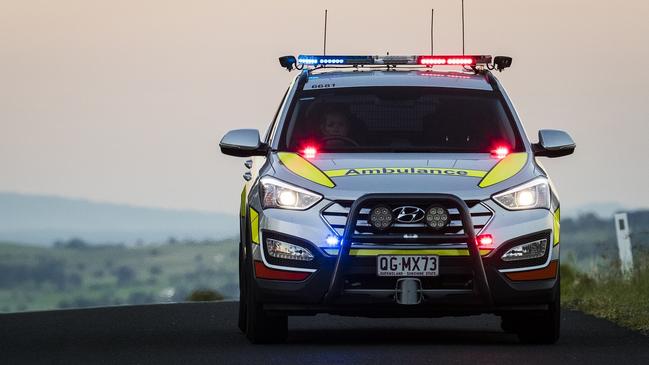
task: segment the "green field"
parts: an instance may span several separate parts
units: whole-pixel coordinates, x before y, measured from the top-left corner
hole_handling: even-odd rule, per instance
[[[55,247],[40,247],[0,243],[0,312],[124,304],[139,304],[161,302],[184,301],[194,290],[207,289],[217,292],[225,298],[238,296],[237,267],[238,254],[235,240],[211,241],[198,243],[173,241],[165,244],[128,247],[117,245],[90,246],[73,240]]]

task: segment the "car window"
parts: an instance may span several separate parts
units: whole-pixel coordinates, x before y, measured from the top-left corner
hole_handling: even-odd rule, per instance
[[[437,152],[488,152],[496,146],[507,146],[512,152],[523,149],[520,137],[501,96],[493,91],[420,87],[373,87],[318,90],[311,90],[301,93],[290,114],[279,146],[280,150],[299,151],[307,145],[316,146],[320,152],[414,152],[420,151]]]

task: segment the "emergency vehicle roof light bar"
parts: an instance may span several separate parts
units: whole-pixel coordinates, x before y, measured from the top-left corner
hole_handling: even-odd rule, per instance
[[[290,70],[293,68],[311,67],[350,66],[379,65],[394,66],[400,65],[421,66],[426,66],[430,67],[443,65],[456,66],[465,66],[474,67],[479,65],[488,66],[491,70],[495,66],[499,69],[511,66],[511,58],[499,56],[495,58],[496,62],[492,66],[492,56],[488,55],[388,55],[381,56],[361,55],[300,55],[296,58],[292,56],[285,56],[280,58],[280,62],[281,66]]]

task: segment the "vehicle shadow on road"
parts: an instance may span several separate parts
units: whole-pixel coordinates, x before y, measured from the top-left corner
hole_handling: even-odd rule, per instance
[[[392,345],[396,344],[418,346],[436,344],[451,345],[455,344],[460,345],[491,345],[514,344],[518,343],[517,335],[498,331],[470,330],[438,329],[409,329],[387,328],[375,328],[373,329],[337,329],[315,330],[293,330],[289,332],[287,344],[336,345],[347,345],[354,346],[358,345],[373,346]]]
[[[500,327],[500,318],[492,315],[473,316],[461,318],[448,317],[444,318],[405,318],[397,319],[346,317],[323,315],[312,317],[291,317],[289,323],[289,329],[288,343],[301,344],[352,345],[368,345],[399,344],[417,345],[444,344],[481,344],[485,345],[518,343],[517,335],[503,332]]]

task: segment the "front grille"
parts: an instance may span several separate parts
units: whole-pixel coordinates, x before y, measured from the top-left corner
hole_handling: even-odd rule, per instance
[[[379,232],[382,234],[395,235],[395,238],[407,234],[430,234],[449,235],[465,234],[458,209],[447,206],[449,213],[449,224],[441,230],[434,230],[426,226],[425,222],[411,223],[395,223],[385,231]],[[350,209],[353,201],[349,200],[340,200],[334,202],[325,208],[321,213],[324,220],[339,236],[343,235]],[[489,222],[494,213],[478,200],[469,200],[465,202],[469,208],[475,232],[479,234]],[[368,221],[371,207],[365,207],[360,210],[359,217],[357,221],[354,234],[369,238],[373,235],[379,233],[371,227]],[[428,205],[409,204],[425,210],[427,209]],[[398,204],[390,207],[397,208]]]

